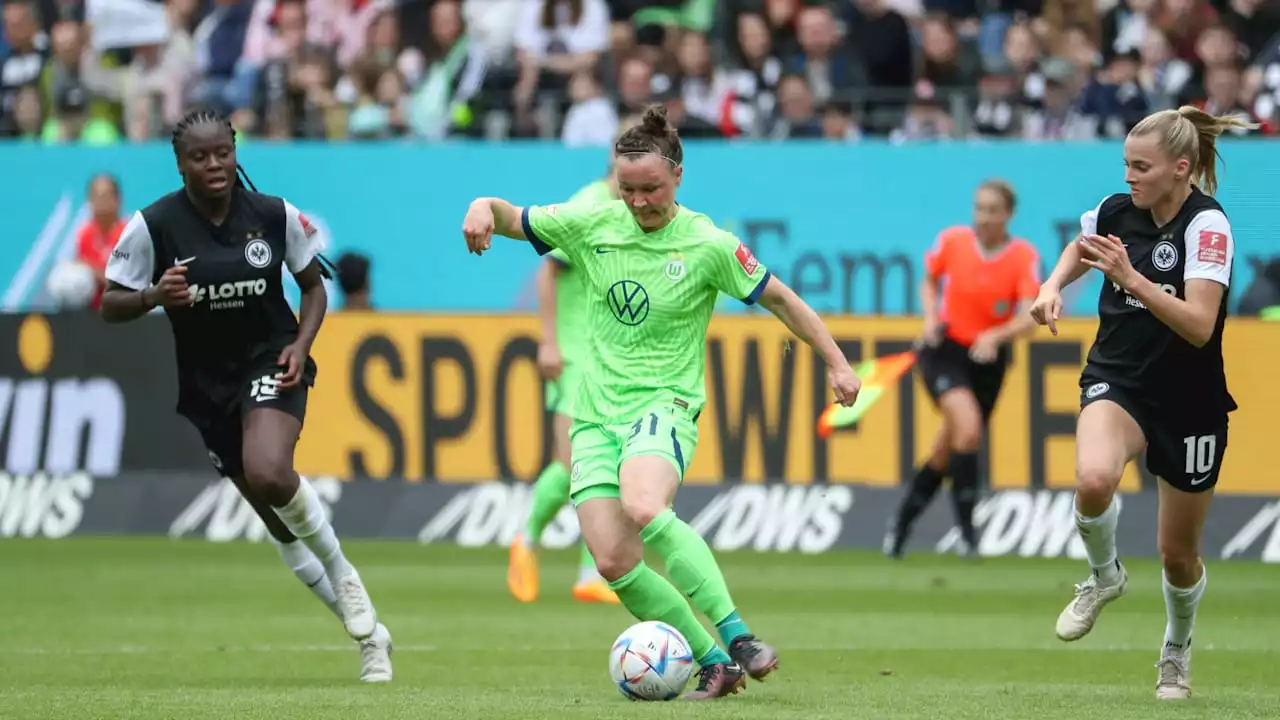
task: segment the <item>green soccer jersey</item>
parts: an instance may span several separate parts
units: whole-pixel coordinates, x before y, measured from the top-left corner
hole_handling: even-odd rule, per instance
[[[557,339],[562,358],[566,365],[582,364],[585,360],[586,348],[586,326],[584,320],[584,301],[585,293],[579,273],[573,269],[573,265],[564,251],[556,249],[548,255],[562,266],[556,277],[556,327]],[[606,202],[612,199],[609,182],[598,180],[582,188],[570,198],[569,203],[587,203]]]
[[[540,253],[561,250],[583,279],[586,307],[587,372],[573,408],[575,419],[598,424],[630,423],[656,404],[685,404],[695,416],[704,406],[705,335],[719,291],[750,304],[755,302],[766,286],[769,272],[735,236],[716,227],[708,217],[681,207],[666,228],[648,233],[639,228],[622,200],[601,202],[575,202],[524,209],[522,220],[525,235]]]

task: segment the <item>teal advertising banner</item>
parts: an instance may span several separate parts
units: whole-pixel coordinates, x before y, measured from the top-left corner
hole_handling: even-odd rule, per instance
[[[902,315],[917,312],[921,257],[941,229],[970,221],[973,189],[984,179],[998,177],[1012,183],[1020,197],[1013,232],[1037,244],[1047,271],[1077,229],[1079,216],[1108,194],[1125,190],[1120,144],[949,143],[920,145],[690,142],[679,200],[738,233],[767,265],[823,313]],[[539,260],[529,248],[513,243],[479,258],[466,254],[459,230],[468,202],[479,195],[498,195],[520,205],[559,202],[605,172],[605,150],[571,150],[552,144],[275,144],[253,141],[240,148],[240,160],[261,190],[287,197],[328,233],[333,254],[356,249],[373,257],[373,302],[387,310],[460,312],[528,309],[532,302],[531,276]],[[85,185],[94,172],[109,171],[121,179],[127,210],[138,209],[180,185],[172,150],[167,144],[88,149],[0,143],[0,212],[4,253],[0,253],[0,309],[25,309],[40,297],[47,272],[58,259],[74,252],[75,229],[87,216]],[[1224,142],[1221,197],[1235,228],[1237,247],[1233,296],[1241,294],[1264,258],[1277,254],[1274,230],[1280,193],[1280,143]],[[1100,280],[1091,277],[1068,297],[1071,314],[1092,313]],[[725,302],[723,312],[750,312],[737,303]]]

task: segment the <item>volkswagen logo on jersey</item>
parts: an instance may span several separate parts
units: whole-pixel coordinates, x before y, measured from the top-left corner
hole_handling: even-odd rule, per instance
[[[267,267],[271,263],[272,257],[271,249],[269,245],[265,240],[259,238],[253,240],[246,245],[245,250],[245,259],[252,266],[259,269]]]
[[[1161,271],[1167,271],[1174,267],[1178,261],[1178,253],[1176,247],[1170,242],[1166,241],[1162,241],[1153,249],[1151,258],[1154,266]]]
[[[647,292],[640,284],[632,280],[621,280],[613,284],[609,289],[607,294],[608,304],[616,319],[621,323],[628,326],[637,326],[643,323],[649,313],[650,304]]]

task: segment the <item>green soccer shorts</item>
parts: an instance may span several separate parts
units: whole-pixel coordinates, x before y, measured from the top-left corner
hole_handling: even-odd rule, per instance
[[[643,456],[659,456],[667,459],[678,472],[681,482],[695,450],[698,438],[697,424],[687,411],[672,405],[656,405],[630,423],[605,425],[575,421],[570,432],[572,463],[570,494],[575,507],[590,499],[599,497],[620,498],[619,468],[627,459]]]

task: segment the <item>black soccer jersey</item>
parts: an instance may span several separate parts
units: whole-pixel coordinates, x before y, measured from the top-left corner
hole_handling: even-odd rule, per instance
[[[179,265],[187,267],[186,280],[195,299],[193,306],[165,309],[173,331],[179,378],[178,412],[190,417],[225,411],[236,399],[248,374],[274,363],[282,349],[297,339],[298,323],[284,295],[282,267],[294,273],[303,271],[323,248],[321,238],[298,210],[284,199],[236,188],[232,192],[230,212],[220,226],[202,216],[183,190],[167,195],[134,215],[127,224],[106,268],[107,279],[137,291],[155,284],[167,268]],[[314,377],[315,365],[309,358],[303,375]]]
[[[1081,218],[1082,235],[1116,235],[1125,244],[1131,264],[1139,273],[1171,295],[1185,299],[1185,282],[1194,279],[1207,279],[1224,285],[1224,292],[1211,340],[1202,347],[1194,347],[1152,314],[1143,303],[1107,279],[1103,283],[1098,308],[1100,323],[1095,342],[1090,350],[1084,375],[1135,391],[1158,407],[1196,412],[1227,413],[1237,407],[1227,389],[1222,356],[1222,342],[1234,249],[1231,226],[1217,201],[1194,188],[1178,214],[1165,226],[1157,228],[1149,211],[1135,207],[1129,194],[1111,195]]]

